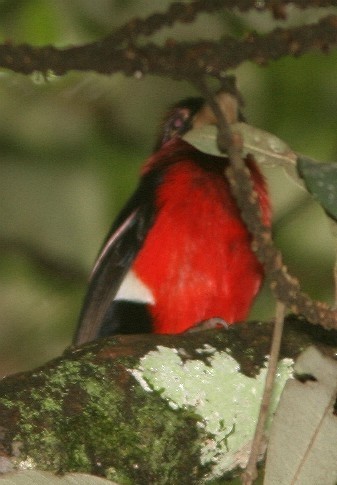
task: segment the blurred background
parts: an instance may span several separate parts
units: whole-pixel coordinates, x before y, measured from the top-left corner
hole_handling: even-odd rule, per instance
[[[136,185],[139,168],[152,149],[158,124],[167,106],[184,97],[197,94],[189,84],[151,76],[138,79],[117,75],[109,77],[90,73],[71,73],[63,77],[33,75],[28,77],[3,70],[0,74],[0,375],[31,368],[61,354],[71,340],[93,261],[114,217]],[[274,133],[286,141],[295,150],[322,161],[337,161],[337,51],[331,50],[330,54],[314,53],[297,59],[286,58],[262,68],[246,62],[235,73],[246,104],[245,113],[250,123]],[[27,43],[38,46],[48,44],[64,47],[98,40],[135,16],[144,17],[156,11],[164,11],[169,2],[108,0],[1,0],[0,5],[0,42]],[[334,242],[324,212],[279,169],[267,168],[265,172],[273,199],[275,239],[291,272],[299,277],[305,290],[314,298],[333,301]],[[195,24],[163,29],[151,40],[161,43],[167,38],[190,40],[219,37],[226,34],[237,36],[249,30],[264,32],[278,25],[269,14],[255,12],[237,16],[223,12],[212,16],[201,15]],[[267,319],[273,316],[274,300],[265,288],[254,307],[251,318]],[[316,10],[300,12],[292,8],[286,25],[295,25],[319,19]]]

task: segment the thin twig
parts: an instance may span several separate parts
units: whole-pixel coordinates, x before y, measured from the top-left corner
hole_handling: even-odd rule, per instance
[[[284,323],[285,311],[285,305],[281,302],[277,301],[276,306],[275,322],[269,361],[265,384],[258,420],[255,431],[254,437],[252,442],[251,451],[246,469],[242,476],[242,481],[243,485],[251,485],[258,475],[257,468],[257,463],[261,450],[261,446],[264,434],[266,422],[268,417],[268,412],[270,404],[277,368]]]

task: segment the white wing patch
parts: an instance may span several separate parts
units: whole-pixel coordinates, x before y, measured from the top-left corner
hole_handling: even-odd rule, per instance
[[[130,270],[126,275],[114,299],[115,300],[124,300],[137,302],[139,303],[154,304],[155,300],[153,295],[149,288],[137,277],[134,271]]]

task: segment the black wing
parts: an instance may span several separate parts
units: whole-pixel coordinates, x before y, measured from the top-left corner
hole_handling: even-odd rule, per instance
[[[155,218],[155,192],[159,176],[157,170],[143,177],[138,188],[118,217],[112,227],[99,254],[92,272],[87,292],[81,312],[77,330],[73,342],[76,346],[99,337],[107,315],[111,312],[114,298],[123,280],[138,252]]]

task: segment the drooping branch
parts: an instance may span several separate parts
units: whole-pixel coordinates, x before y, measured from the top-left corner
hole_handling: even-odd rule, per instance
[[[289,274],[287,269],[283,262],[281,253],[274,245],[271,235],[270,229],[264,226],[258,217],[259,211],[258,202],[256,198],[251,196],[253,192],[248,190],[251,184],[250,179],[250,174],[246,168],[238,166],[234,163],[228,169],[227,174],[234,194],[241,209],[241,213],[246,225],[254,238],[253,248],[257,256],[264,266],[271,283],[271,288],[277,299],[285,303],[290,310],[305,317],[310,323],[323,325],[322,326],[327,329],[337,328],[337,312],[331,308],[325,303],[317,301],[313,301],[307,294],[301,291],[299,282],[296,278]]]
[[[230,164],[226,170],[226,175],[229,181],[232,192],[240,208],[242,217],[253,238],[253,250],[262,264],[269,279],[271,288],[276,298],[285,304],[287,308],[297,314],[302,315],[312,324],[318,324],[327,329],[337,329],[337,311],[331,308],[325,302],[314,301],[305,293],[301,289],[299,281],[289,273],[283,261],[281,252],[275,246],[273,241],[270,227],[264,225],[262,221],[259,201],[250,176],[250,172],[243,160],[241,154],[241,140],[236,136],[232,134],[230,126],[216,100],[203,80],[199,80],[196,84],[212,108],[218,119],[219,132],[218,137],[218,145],[222,151],[228,153]]]

